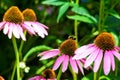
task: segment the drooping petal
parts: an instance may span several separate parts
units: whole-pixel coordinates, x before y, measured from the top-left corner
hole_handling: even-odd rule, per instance
[[[7,28],[9,28],[8,35],[9,39],[13,38],[12,37],[13,27],[13,23],[10,23],[9,27]]]
[[[112,70],[114,71],[115,69],[115,64],[114,57],[112,51],[109,51],[109,53],[111,61]]]
[[[84,51],[84,52],[80,54],[77,54],[72,58],[77,60],[80,59],[85,58],[86,57],[90,54],[94,52],[96,50],[96,46],[93,46],[85,50]]]
[[[36,33],[43,38],[45,37],[44,33],[42,31],[39,27],[38,25],[37,27],[37,24],[32,23],[33,28]]]
[[[81,62],[78,60],[76,60],[77,63],[79,68],[83,75],[84,75],[84,73]]]
[[[111,66],[111,62],[109,52],[107,51],[105,51],[104,58],[104,63],[103,67],[105,75],[108,75],[110,71]]]
[[[120,51],[120,47],[116,46],[115,45],[115,50],[116,50]]]
[[[55,62],[54,67],[53,65],[53,70],[59,69],[58,68],[63,61],[64,61],[65,57],[65,55],[61,55],[60,58],[59,56]]]
[[[26,41],[25,35],[24,35],[22,27],[18,24],[16,24],[17,29],[18,27],[19,33],[20,35],[23,40]]]
[[[112,52],[116,58],[120,60],[120,53],[116,52],[114,49]]]
[[[37,22],[36,23],[38,26],[42,31],[45,35],[48,35],[48,33],[45,28],[47,27],[42,26],[44,25]]]
[[[48,59],[55,56],[59,54],[58,52],[60,51],[56,50],[58,51],[54,50],[50,51],[52,50],[48,51],[49,52],[45,54],[39,59],[42,60]]]
[[[47,53],[51,52],[60,53],[59,49],[54,49],[46,51],[45,51],[37,55],[40,56],[41,56]]]
[[[3,29],[4,26],[6,22],[4,21],[2,22],[0,22],[0,30]]]
[[[48,27],[41,23],[37,22],[36,23],[38,24],[47,29],[48,29]]]
[[[23,28],[28,31],[29,34],[31,35],[35,34],[33,27],[30,26],[32,25],[28,25],[26,24],[30,24],[32,23],[28,22],[25,21],[22,25]]]
[[[81,46],[81,47],[75,50],[75,54],[80,54],[84,52],[85,51],[87,50],[85,49],[89,50],[87,49],[93,46],[93,44],[89,44],[87,45]]]
[[[93,71],[96,72],[97,72],[99,68],[103,57],[103,53],[102,50],[100,50],[95,60],[94,65]]]
[[[75,73],[78,73],[78,69],[76,61],[71,58],[73,57],[70,57],[70,64],[72,68]]]
[[[84,67],[86,68],[92,64],[92,63],[96,58],[99,53],[100,49],[98,48],[96,48],[94,52],[92,52],[86,60]]]
[[[19,39],[20,37],[18,28],[15,26],[15,23],[13,23],[13,35],[17,38]]]
[[[8,33],[9,29],[9,22],[5,22],[7,23],[4,25],[3,33],[6,34]]]
[[[67,69],[69,61],[69,56],[67,55],[65,55],[65,58],[62,65],[62,72],[65,72]]]

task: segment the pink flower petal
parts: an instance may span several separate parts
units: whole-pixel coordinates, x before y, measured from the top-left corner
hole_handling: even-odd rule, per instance
[[[10,23],[9,27],[7,28],[9,29],[8,34],[9,39],[13,38],[12,37],[13,27],[13,23]]]
[[[55,62],[54,67],[53,65],[53,70],[57,70],[60,65],[64,60],[65,59],[65,55],[61,55],[60,58],[59,56]]]
[[[95,51],[91,53],[89,57],[87,59],[84,66],[86,68],[92,64],[92,63],[95,59],[99,53],[100,49],[99,48],[95,48]]]
[[[37,55],[40,56],[45,55],[47,53],[51,52],[60,53],[59,49],[54,49],[46,51],[45,51]]]
[[[84,52],[86,49],[89,50],[87,49],[93,46],[93,44],[89,44],[87,45],[81,46],[81,47],[75,50],[75,54],[79,54],[84,53]]]
[[[97,72],[100,66],[102,60],[103,54],[102,50],[100,50],[95,60],[94,65],[93,71],[96,72]]]
[[[55,56],[59,54],[58,52],[60,51],[56,50],[58,51],[54,50],[50,51],[52,50],[48,51],[49,52],[45,54],[39,59],[42,60],[48,59]]]
[[[9,29],[9,22],[5,22],[7,23],[4,25],[3,33],[6,34],[8,33]]]
[[[31,35],[35,34],[33,27],[30,26],[32,25],[27,25],[28,23],[26,20],[22,25],[23,28],[27,31],[29,31],[27,32]],[[31,24],[30,22],[29,24]]]
[[[4,26],[6,22],[4,21],[2,22],[0,22],[0,30],[3,29]]]
[[[70,57],[70,64],[72,68],[75,73],[78,73],[78,69],[76,61],[71,58],[73,57]]]
[[[77,60],[80,59],[81,59],[86,57],[90,54],[94,52],[96,48],[96,46],[93,46],[85,50],[83,50],[83,53],[77,54],[72,58]]]
[[[42,30],[38,27],[41,27],[37,25],[38,24],[32,23],[33,28],[36,33],[43,38],[45,37],[45,36]]]
[[[23,40],[26,41],[25,35],[24,35],[22,27],[18,24],[16,24],[17,29],[18,27],[19,33],[20,35]]]
[[[19,39],[20,37],[18,28],[15,26],[15,23],[13,23],[13,35],[17,38]]]
[[[62,72],[65,72],[67,69],[69,61],[69,56],[67,55],[66,54],[62,65]]]
[[[104,63],[103,67],[105,75],[108,75],[110,71],[111,63],[110,56],[108,51],[105,51],[104,58]]]
[[[120,60],[120,55],[117,51],[113,50],[112,52],[116,58]]]
[[[77,63],[79,68],[83,75],[84,75],[84,72],[82,67],[82,63],[78,60],[76,60]]]
[[[37,22],[36,23],[42,26],[47,29],[48,29],[48,27],[41,23]]]
[[[112,70],[114,71],[115,69],[115,64],[114,57],[112,51],[109,51],[109,53],[111,61]]]
[[[48,35],[48,33],[45,28],[44,26],[37,22],[35,23],[38,25],[39,29],[41,29],[42,32],[46,35]]]

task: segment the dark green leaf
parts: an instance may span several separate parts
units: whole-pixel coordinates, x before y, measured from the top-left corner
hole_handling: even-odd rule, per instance
[[[58,23],[60,19],[67,10],[68,9],[70,5],[69,2],[67,2],[60,7],[57,19],[57,21]]]
[[[97,22],[96,18],[95,18],[89,14],[88,10],[83,7],[77,6],[79,5],[74,5],[74,8],[73,6],[72,11],[78,14],[83,15],[89,18],[95,22],[96,24]]]
[[[109,12],[108,10],[108,14],[109,14],[115,17],[116,18],[120,19],[120,17],[118,13],[114,10],[110,10]]]
[[[71,16],[66,16],[70,19],[76,20],[88,23],[94,23],[91,19],[85,16],[78,15],[75,15]]]
[[[43,1],[42,4],[52,5],[59,6],[65,3],[64,1],[54,0],[45,0],[47,1]]]

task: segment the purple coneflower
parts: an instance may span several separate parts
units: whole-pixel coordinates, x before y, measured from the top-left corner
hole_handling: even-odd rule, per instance
[[[59,55],[59,56],[55,62],[54,67],[53,65],[53,70],[57,70],[61,64],[62,66],[62,72],[65,72],[67,69],[70,61],[70,65],[72,69],[75,73],[78,73],[78,66],[79,68],[83,75],[84,73],[82,66],[83,60],[84,59],[78,60],[73,60],[72,58],[74,54],[74,52],[77,48],[77,44],[75,40],[73,39],[75,38],[70,37],[62,43],[59,48],[60,49],[55,49],[43,52],[38,55],[39,56],[43,56],[39,59],[42,60],[43,60],[51,58],[56,56]]]
[[[44,35],[48,35],[47,31],[45,30],[49,28],[43,24],[42,24],[37,21],[35,20],[37,20],[35,12],[31,9],[26,9],[21,13],[23,13],[24,19],[24,24],[22,24],[27,31],[32,35],[33,34],[37,34],[43,38],[46,36]],[[31,34],[31,32],[32,32],[32,33]]]
[[[0,30],[4,29],[3,30],[3,33],[8,35],[8,38],[11,39],[13,34],[15,37],[19,39],[20,37],[24,40],[26,40],[25,36],[24,36],[22,27],[22,23],[24,19],[24,18],[21,12],[18,8],[19,7],[13,6],[9,8],[5,13],[3,17],[3,21],[1,22],[0,23]]]
[[[120,48],[116,46],[115,45],[115,41],[113,36],[111,36],[113,35],[107,32],[104,32],[102,33],[96,37],[96,38],[93,44],[91,44],[85,45],[77,49],[75,52],[76,55],[72,58],[76,60],[77,60],[87,57],[86,61],[84,65],[85,68],[89,66],[94,62],[94,64],[93,71],[96,72],[97,72],[99,68],[102,61],[103,59],[103,66],[104,74],[107,75],[109,74],[111,67],[114,72],[115,68],[115,63],[114,56],[120,60],[120,54],[117,52],[120,51]]]
[[[56,77],[56,76],[55,72],[51,69],[45,69],[47,70],[43,71],[42,75],[38,76],[34,76],[34,77],[27,79],[30,80],[57,80]]]

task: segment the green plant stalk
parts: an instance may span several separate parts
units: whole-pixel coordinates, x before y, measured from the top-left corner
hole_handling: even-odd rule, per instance
[[[19,61],[19,53],[17,47],[17,45],[15,37],[12,37],[12,41],[15,53],[16,60],[16,64],[15,65],[17,68],[17,80],[20,80],[20,74]]]
[[[61,65],[57,76],[57,80],[60,80],[60,78],[62,74],[62,67]]]
[[[94,80],[97,80],[97,72],[94,72]]]
[[[51,66],[54,62],[54,60],[51,60],[50,62],[43,66],[38,70],[37,69],[36,74],[41,74],[39,73],[43,72],[43,70],[47,69],[45,68]]]
[[[98,30],[100,34],[101,33],[104,25],[104,19],[103,21],[104,17],[104,0],[100,0],[100,4],[99,15]]]
[[[76,39],[77,44],[78,42],[78,23],[76,19],[74,22],[74,31]]]
[[[77,20],[74,20],[74,31],[76,39],[77,44],[78,42],[78,24]],[[76,0],[76,4],[79,4],[79,0]]]
[[[70,65],[69,64],[69,69],[73,77],[73,80],[77,80],[77,74],[74,72],[73,71]]]
[[[19,49],[19,52],[20,60],[22,60],[22,51],[24,43],[24,41],[22,39],[21,41]],[[27,33],[25,30],[24,33],[25,37]]]
[[[11,80],[14,80],[14,77],[16,68],[16,64],[15,63],[13,70],[11,77]]]

